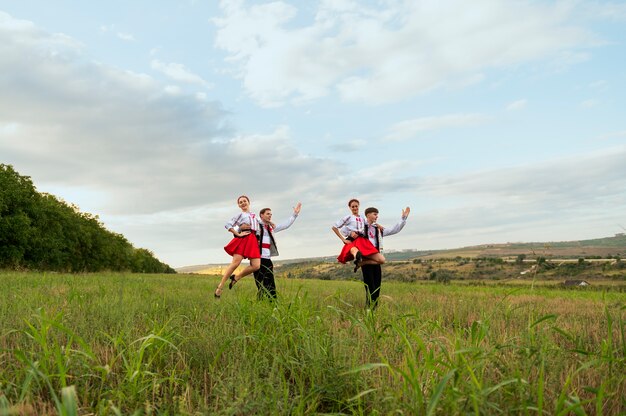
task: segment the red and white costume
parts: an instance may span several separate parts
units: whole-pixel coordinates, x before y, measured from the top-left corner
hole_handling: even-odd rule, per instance
[[[288,220],[280,224],[277,224],[273,229],[270,224],[265,224],[263,221],[259,220],[259,235],[256,237],[260,239],[259,243],[261,247],[261,258],[265,259],[269,259],[273,256],[278,256],[278,251],[273,236],[274,233],[282,231],[290,227],[295,221],[298,215],[294,213]]]
[[[357,248],[363,257],[366,257],[377,253],[378,251],[367,238],[364,238],[364,225],[367,221],[364,216],[357,216],[350,214],[337,221],[334,225],[337,229],[340,229],[342,234],[346,237],[349,237],[352,231],[360,235],[357,238],[350,242],[344,245],[341,252],[337,258],[339,262],[344,264],[354,259],[354,256],[349,252],[353,247]]]
[[[400,221],[394,227],[390,228],[386,228],[381,232],[376,223],[373,224],[365,223],[365,228],[364,232],[369,241],[371,242],[374,247],[378,248],[378,252],[383,252],[383,237],[393,235],[399,233],[404,227],[406,223],[407,217],[402,217]]]
[[[234,217],[224,225],[227,230],[232,228],[238,230],[239,226],[246,224],[250,226],[250,232],[248,235],[241,237],[234,237],[223,249],[230,255],[238,254],[249,259],[261,258],[260,254],[259,245],[256,234],[259,227],[259,221],[254,213],[246,212],[242,212]]]

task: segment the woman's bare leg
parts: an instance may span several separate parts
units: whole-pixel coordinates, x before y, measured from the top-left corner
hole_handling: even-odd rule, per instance
[[[385,257],[380,253],[378,253],[365,257],[364,258],[363,264],[379,264],[381,265],[385,263],[386,261]]]
[[[365,265],[381,265],[385,263],[386,261],[385,257],[380,253],[377,253],[372,255],[362,258],[364,259],[360,262],[356,262],[355,260],[355,265],[354,272],[355,272],[361,267]]]
[[[220,295],[223,288],[225,284],[228,279],[233,273],[236,268],[240,265],[244,257],[238,254],[234,254],[230,265],[226,269],[216,290],[216,295]]]
[[[234,281],[237,282],[247,275],[251,274],[256,271],[260,269],[260,266],[261,262],[260,258],[256,258],[254,259],[250,259],[250,265],[243,269],[239,274],[234,277]],[[229,286],[232,287],[232,285]]]
[[[236,278],[237,281],[246,276],[260,269],[260,265],[261,263],[260,258],[256,258],[254,259],[250,259],[250,265],[248,266],[240,272]]]

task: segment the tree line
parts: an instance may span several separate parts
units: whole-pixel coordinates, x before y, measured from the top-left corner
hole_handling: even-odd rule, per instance
[[[65,202],[52,195],[38,192],[29,177],[20,175],[11,165],[0,164],[0,269],[72,272],[125,271],[140,273],[176,273],[170,266],[161,262],[148,250],[134,247],[123,235],[106,230],[97,215],[80,212],[77,206]]]

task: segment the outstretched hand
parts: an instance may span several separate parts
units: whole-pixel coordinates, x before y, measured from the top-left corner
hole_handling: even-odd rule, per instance
[[[407,218],[409,215],[410,211],[410,207],[406,207],[406,208],[402,210],[402,216],[403,218]]]
[[[301,202],[298,202],[296,206],[292,209],[294,209],[294,212],[297,216],[300,213],[301,207],[302,206]]]

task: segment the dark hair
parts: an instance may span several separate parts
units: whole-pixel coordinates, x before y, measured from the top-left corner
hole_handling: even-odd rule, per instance
[[[379,213],[378,209],[374,207],[368,207],[364,212],[366,216],[370,213]]]
[[[350,201],[349,199],[348,206],[349,208],[350,206],[353,202],[355,202],[360,205],[360,201],[357,199],[351,199]]]
[[[244,198],[246,198],[249,203],[250,203],[250,199],[247,197],[249,196],[243,195],[239,196],[237,199],[237,204],[239,200],[239,199]]]
[[[271,208],[264,208],[260,210],[260,215],[263,215],[266,211],[271,210]]]

